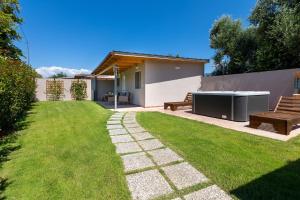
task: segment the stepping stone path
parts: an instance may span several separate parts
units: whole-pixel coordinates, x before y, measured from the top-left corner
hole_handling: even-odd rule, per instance
[[[113,144],[116,146],[116,151],[121,157],[123,162],[127,183],[133,200],[146,200],[170,196],[169,199],[176,200],[228,200],[232,199],[229,195],[216,185],[213,185],[206,176],[192,166],[176,153],[162,143],[138,124],[135,112],[123,113],[119,112],[112,115],[110,119],[107,122],[107,128]],[[199,190],[192,188],[198,188],[203,188]],[[190,192],[188,193],[184,192],[185,190]]]

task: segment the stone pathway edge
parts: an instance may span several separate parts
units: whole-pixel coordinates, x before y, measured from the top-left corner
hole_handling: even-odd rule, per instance
[[[227,200],[232,199],[228,194],[219,187],[211,182],[208,178],[173,151],[139,125],[136,120],[136,112],[115,112],[107,122],[107,128],[113,144],[116,146],[116,152],[120,155],[123,162],[124,170],[128,187],[130,191],[133,200],[166,199],[176,199],[195,200],[200,199],[217,200]],[[143,136],[137,139],[138,135]]]

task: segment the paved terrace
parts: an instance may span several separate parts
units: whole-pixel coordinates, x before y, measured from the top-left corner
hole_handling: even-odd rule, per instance
[[[187,108],[180,109],[176,111],[164,110],[163,107],[143,108],[143,107],[128,105],[121,105],[117,111],[124,112],[138,112],[155,111],[184,118],[185,118],[202,122],[215,125],[226,128],[250,134],[259,136],[273,139],[282,141],[286,141],[299,135],[300,135],[300,126],[294,128],[288,136],[275,133],[273,127],[267,124],[262,124],[259,129],[255,129],[248,127],[249,122],[237,122],[221,119],[198,115],[191,112],[191,108],[185,107]],[[113,110],[113,105],[101,105],[107,108]]]
[[[122,158],[128,186],[133,200],[146,200],[164,197],[169,199],[178,200],[227,200],[232,199],[229,195],[216,185],[211,182],[205,175],[196,169],[176,153],[162,143],[139,125],[135,118],[135,112],[117,113],[113,114],[107,123],[107,128],[112,142],[116,147],[116,151]]]

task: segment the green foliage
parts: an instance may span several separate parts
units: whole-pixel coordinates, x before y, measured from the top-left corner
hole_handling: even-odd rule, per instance
[[[35,90],[36,86],[35,82],[36,72],[29,66],[20,61],[14,60],[5,59],[0,56],[0,129],[4,130],[8,129],[13,128],[15,124],[25,113],[35,99]]]
[[[50,76],[50,78],[60,78],[67,77],[67,74],[62,72],[60,72],[54,75]]]
[[[232,20],[230,17],[223,17],[214,23],[210,36],[211,42],[211,47],[215,49],[216,53],[214,57],[216,69],[215,74],[228,74],[282,69],[295,68],[300,66],[300,2],[296,0],[259,0],[250,17],[251,26],[246,28],[242,28],[241,22]]]
[[[87,85],[85,81],[77,79],[77,81],[73,81],[71,87],[70,91],[73,99],[76,100],[83,100],[87,97],[87,93],[86,91]]]
[[[255,51],[256,47],[255,33],[253,28],[249,28],[245,30],[242,28],[242,24],[240,20],[232,20],[232,18],[228,16],[223,16],[222,18],[215,22],[210,34],[211,48],[217,49],[214,58],[216,65],[216,69],[215,74],[226,74],[241,73],[246,72],[253,68],[253,52]]]
[[[20,49],[14,45],[14,41],[18,40],[22,39],[21,38],[17,31],[17,25],[22,24],[22,20],[19,16],[18,18],[19,8],[19,4],[18,0],[0,0],[0,56],[7,57],[13,59],[19,59],[23,55]]]
[[[64,82],[62,80],[58,80],[55,79],[51,80],[47,80],[46,83],[46,95],[48,100],[52,101],[56,101],[61,100],[64,94]]]

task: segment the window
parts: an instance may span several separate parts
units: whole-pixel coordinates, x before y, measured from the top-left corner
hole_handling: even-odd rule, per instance
[[[141,72],[139,71],[137,72],[135,72],[135,89],[140,89],[141,87]]]

